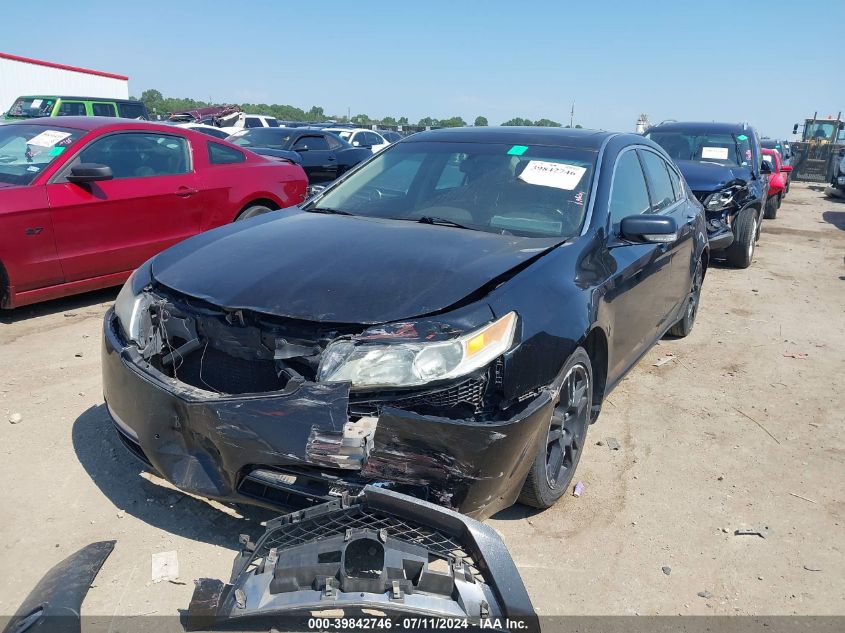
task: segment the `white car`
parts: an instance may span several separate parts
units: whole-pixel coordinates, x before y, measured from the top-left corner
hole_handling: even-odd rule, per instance
[[[385,139],[375,131],[362,128],[345,128],[339,127],[335,128],[329,127],[323,130],[335,134],[355,147],[363,147],[370,148],[374,154],[390,145],[390,142]]]
[[[179,123],[174,126],[194,130],[216,138],[222,139],[226,138],[231,134],[224,129],[215,126],[198,123]]]
[[[278,121],[275,117],[264,115],[252,114],[241,113],[228,125],[219,129],[226,131],[230,135],[241,130],[246,129],[262,127],[281,127]]]

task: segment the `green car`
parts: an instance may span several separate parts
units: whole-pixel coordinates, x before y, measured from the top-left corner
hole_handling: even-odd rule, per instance
[[[33,118],[67,116],[94,116],[117,117],[132,119],[149,119],[146,108],[141,101],[106,98],[34,95],[17,97],[10,109],[5,113],[4,120],[10,121]]]

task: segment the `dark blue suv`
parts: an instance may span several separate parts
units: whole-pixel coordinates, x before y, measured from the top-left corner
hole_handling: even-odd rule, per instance
[[[768,186],[769,165],[762,160],[761,143],[755,130],[746,124],[679,122],[666,122],[646,130],[645,136],[663,147],[682,172],[688,184],[705,209],[711,256],[724,258],[730,266],[745,268],[751,264],[756,243],[759,238]]]

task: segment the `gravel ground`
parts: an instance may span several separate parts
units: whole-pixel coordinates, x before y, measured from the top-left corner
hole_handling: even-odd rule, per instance
[[[664,340],[649,353],[611,395],[590,435],[577,477],[586,485],[581,498],[568,497],[549,511],[536,513],[518,505],[488,520],[505,538],[540,614],[845,614],[845,438],[842,425],[845,397],[838,385],[844,358],[845,204],[824,199],[818,188],[795,184],[775,220],[766,221],[753,265],[746,271],[712,265],[705,281],[701,311],[693,334],[685,340]],[[91,541],[114,538],[119,542],[95,582],[82,611],[87,614],[176,614],[189,603],[195,577],[228,578],[239,533],[259,534],[267,514],[257,510],[246,517],[182,494],[138,469],[110,430],[102,403],[99,364],[101,316],[117,293],[112,289],[0,315],[0,472],[6,484],[0,490],[0,614],[10,614],[51,565]],[[176,550],[183,584],[150,581],[151,554]],[[768,526],[768,538],[733,535],[737,528]],[[672,361],[654,366],[672,353]]]

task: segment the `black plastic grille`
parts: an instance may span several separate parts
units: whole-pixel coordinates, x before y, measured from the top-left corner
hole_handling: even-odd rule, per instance
[[[466,563],[475,577],[482,579],[477,563],[460,544],[457,540],[434,529],[409,522],[390,515],[370,512],[358,506],[353,506],[332,513],[293,523],[284,524],[266,533],[263,539],[257,545],[253,559],[265,557],[273,547],[282,549],[344,534],[350,529],[354,530],[365,529],[374,531],[385,530],[388,537],[423,547],[436,556],[446,559],[461,560]]]
[[[484,409],[484,397],[487,384],[486,376],[481,378],[471,378],[444,389],[424,392],[416,395],[396,396],[384,396],[378,400],[365,396],[355,399],[355,395],[351,396],[350,411],[351,415],[380,415],[382,407],[387,406],[408,410],[429,409],[451,409],[461,406],[469,407],[474,413],[481,413]]]

